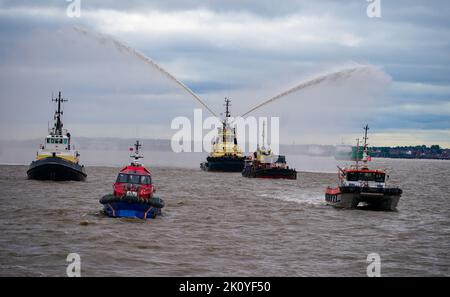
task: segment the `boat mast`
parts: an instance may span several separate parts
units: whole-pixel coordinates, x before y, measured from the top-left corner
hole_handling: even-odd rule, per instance
[[[58,104],[57,109],[55,112],[55,116],[53,117],[56,119],[55,128],[54,126],[55,132],[55,134],[60,135],[62,135],[62,130],[63,124],[61,120],[61,116],[63,113],[61,106],[61,103],[69,101],[67,99],[63,99],[61,96],[61,92],[59,92],[59,94],[57,98],[52,98],[52,101],[57,103]]]
[[[230,113],[229,108],[231,105],[231,100],[229,98],[225,97],[225,104],[224,104],[226,107],[226,111],[225,115],[227,119],[228,118],[230,117]]]
[[[363,162],[366,163],[367,161],[367,144],[368,136],[367,136],[369,128],[368,124],[365,124],[367,125],[363,127],[363,128],[365,132],[364,137],[364,141],[363,158]]]
[[[359,138],[356,139],[357,143],[357,147],[356,158],[356,169],[359,169],[358,164],[359,166]]]
[[[135,149],[134,155],[129,156],[133,158],[134,158],[134,162],[131,163],[138,164],[139,164],[139,159],[142,158],[143,158],[143,156],[139,154],[139,149],[140,149],[142,145],[140,143],[138,139],[134,145]],[[132,148],[129,149],[132,150]]]
[[[262,145],[261,149],[264,150],[265,150],[265,122],[263,119],[263,124],[262,139]]]
[[[140,143],[138,139],[134,145],[135,147],[135,151],[137,155],[139,154],[139,150],[142,145]]]
[[[230,116],[230,112],[229,108],[231,105],[231,101],[229,98],[225,97],[225,102],[224,106],[226,107],[225,115],[225,119],[223,120],[223,124],[222,133],[223,131],[222,139],[223,147],[223,151],[226,152],[226,135],[228,119]]]

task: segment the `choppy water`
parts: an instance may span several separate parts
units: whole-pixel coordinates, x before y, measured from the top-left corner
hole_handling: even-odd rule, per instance
[[[111,190],[118,168],[88,167],[88,182],[47,182],[26,180],[26,166],[0,166],[0,276],[65,276],[68,253],[78,253],[81,257],[82,276],[343,276],[366,276],[366,256],[373,251],[381,255],[381,276],[413,276],[450,275],[450,205],[450,161],[377,160],[378,166],[390,165],[392,182],[401,186],[404,191],[397,212],[386,212],[358,210],[337,210],[324,205],[323,193],[325,186],[336,183],[336,174],[300,172],[298,181],[246,179],[234,173],[207,173],[196,169],[152,168],[159,195],[167,201],[163,216],[153,220],[143,221],[106,218],[100,214],[101,206],[97,199]],[[79,224],[86,221],[90,224]]]

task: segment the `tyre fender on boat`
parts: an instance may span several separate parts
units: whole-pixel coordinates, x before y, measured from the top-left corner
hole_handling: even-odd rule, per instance
[[[115,196],[112,194],[107,194],[102,197],[99,201],[102,204],[107,204],[121,202],[133,203],[146,204],[158,208],[162,208],[166,205],[165,204],[164,200],[158,197],[154,197],[149,199],[145,199],[140,197],[134,196],[125,196],[119,197]]]

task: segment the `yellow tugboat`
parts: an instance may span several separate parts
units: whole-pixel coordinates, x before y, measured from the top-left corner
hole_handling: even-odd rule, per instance
[[[212,151],[207,158],[207,161],[200,164],[201,169],[208,171],[233,172],[242,172],[245,162],[245,156],[239,147],[237,142],[236,129],[231,127],[229,122],[230,114],[229,108],[231,104],[231,100],[225,97],[225,105],[226,109],[225,118],[222,122],[222,127],[218,128],[218,136],[214,142]]]
[[[55,123],[53,128],[49,129],[49,134],[45,139],[44,144],[41,144],[36,160],[31,163],[27,172],[28,178],[30,179],[45,180],[52,180],[63,181],[67,180],[84,181],[87,175],[84,166],[79,164],[79,155],[71,142],[71,136],[67,129],[63,129],[63,124],[61,118],[63,112],[61,106],[62,103],[68,100],[61,98],[61,92],[59,92],[59,97],[51,100],[57,102],[57,109],[55,113]]]

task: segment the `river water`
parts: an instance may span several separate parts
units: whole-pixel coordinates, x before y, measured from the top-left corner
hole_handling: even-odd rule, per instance
[[[78,253],[81,258],[81,276],[366,276],[367,254],[378,253],[381,257],[381,276],[450,276],[450,161],[400,160],[376,159],[371,166],[390,168],[391,183],[405,190],[396,212],[358,210],[338,210],[325,205],[323,192],[326,186],[336,184],[336,173],[300,172],[297,181],[246,179],[235,173],[207,173],[195,168],[151,167],[158,194],[167,202],[162,216],[148,221],[108,218],[101,214],[100,196],[112,191],[112,184],[120,167],[88,167],[88,180],[84,182],[51,182],[26,180],[26,165],[0,165],[0,276],[66,276],[66,258],[69,253]]]

